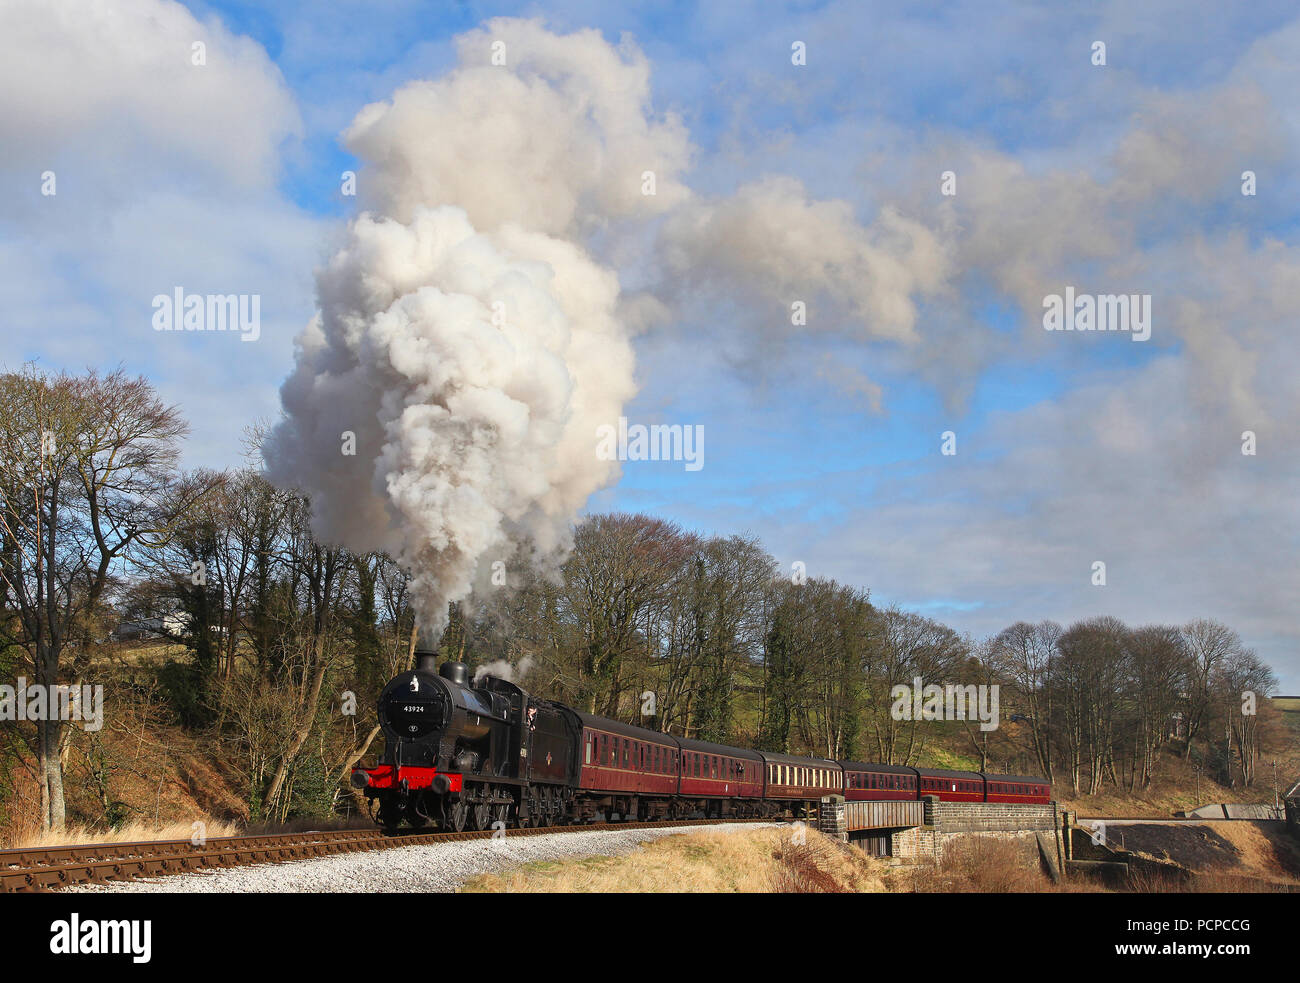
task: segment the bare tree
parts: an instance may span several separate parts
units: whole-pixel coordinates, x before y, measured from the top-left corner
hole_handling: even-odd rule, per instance
[[[1003,630],[993,641],[994,657],[1010,682],[1013,707],[1008,708],[1011,722],[1024,724],[1029,737],[1029,744],[1041,774],[1051,781],[1054,776],[1054,752],[1052,737],[1054,689],[1048,684],[1062,629],[1056,622],[1044,621],[1037,624],[1018,622]]]
[[[121,369],[102,376],[93,371],[83,376],[44,373],[30,368],[0,376],[0,573],[6,607],[17,612],[19,631],[10,641],[26,651],[36,682],[50,692],[68,677],[74,678],[85,669],[77,634],[114,575],[123,572],[144,549],[159,547],[170,539],[177,522],[206,490],[194,485],[185,496],[169,496],[180,440],[188,431],[176,408],[164,405],[144,378],[129,378]],[[56,713],[37,724],[43,827],[61,828],[66,819],[61,754],[66,729]]]
[[[1208,619],[1200,619],[1190,623],[1182,629],[1187,651],[1191,661],[1185,698],[1186,708],[1185,713],[1186,741],[1184,757],[1190,756],[1193,741],[1202,731],[1212,700],[1211,685],[1220,667],[1228,658],[1242,649],[1241,640],[1235,631],[1219,622]]]

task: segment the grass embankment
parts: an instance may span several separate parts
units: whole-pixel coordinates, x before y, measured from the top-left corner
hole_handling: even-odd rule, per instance
[[[1083,883],[1056,887],[1040,872],[1032,842],[976,838],[950,851],[943,865],[895,865],[807,829],[802,843],[794,841],[791,827],[686,833],[649,842],[632,854],[614,857],[592,857],[527,864],[504,874],[483,875],[464,884],[463,892],[602,893],[892,893],[1021,892],[1097,889]]]
[[[1077,875],[1057,885],[1041,870],[1034,840],[976,836],[963,839],[949,847],[942,863],[902,863],[869,857],[863,852],[807,829],[803,843],[794,841],[791,827],[693,832],[650,841],[631,854],[612,857],[598,856],[527,864],[502,874],[483,875],[467,882],[461,890],[476,893],[1096,893],[1118,889]],[[1276,824],[1240,821],[1209,824],[1223,837],[1225,850],[1202,858],[1161,849],[1138,852],[1162,863],[1160,868],[1138,872],[1122,890],[1135,893],[1295,891],[1300,887],[1300,848]],[[1156,842],[1161,827],[1148,827]],[[1191,827],[1172,827],[1176,833],[1189,833]]]
[[[465,883],[462,892],[625,893],[685,892],[689,893],[872,892],[884,890],[882,879],[885,864],[809,829],[802,844],[795,841],[790,827],[730,831],[705,831],[651,840],[631,854],[613,857],[599,856],[552,862],[534,862],[500,875],[482,875]]]

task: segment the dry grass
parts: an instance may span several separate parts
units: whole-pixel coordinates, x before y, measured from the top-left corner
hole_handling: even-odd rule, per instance
[[[1266,877],[1252,876],[1228,870],[1218,870],[1181,876],[1176,872],[1166,872],[1158,870],[1134,870],[1130,875],[1125,891],[1135,893],[1217,893],[1230,894],[1253,893],[1296,893],[1300,888],[1293,882],[1289,883]]]
[[[115,829],[99,829],[71,825],[58,832],[29,831],[15,836],[3,844],[4,848],[25,848],[102,843],[117,843],[171,840],[189,840],[196,834],[191,821],[156,824],[144,822],[132,822]],[[204,833],[207,838],[238,835],[245,831],[240,825],[204,817]]]
[[[1261,821],[1237,820],[1209,822],[1205,824],[1231,843],[1241,854],[1241,865],[1249,871],[1254,872],[1300,886],[1300,842],[1288,834],[1282,821]]]
[[[461,890],[468,892],[589,893],[755,893],[786,892],[799,893],[882,891],[882,864],[813,830],[806,830],[804,844],[793,843],[791,827],[684,833],[648,842],[629,855],[614,857],[594,857],[528,864],[501,875],[484,875],[470,880]]]
[[[900,867],[891,871],[887,880],[889,891],[897,893],[1038,893],[1093,892],[1101,889],[1086,881],[1070,880],[1058,885],[1042,872],[1035,842],[1031,837],[1017,840],[987,836],[964,837],[948,848],[941,863]]]

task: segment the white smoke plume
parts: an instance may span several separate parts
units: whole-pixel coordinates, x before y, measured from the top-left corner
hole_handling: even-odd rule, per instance
[[[519,683],[532,669],[535,660],[530,656],[525,656],[516,667],[507,660],[503,659],[493,661],[477,668],[473,674],[472,684],[477,686],[484,677],[491,676],[510,682]]]
[[[387,103],[366,106],[346,133],[347,146],[366,163],[359,176],[367,211],[354,220],[345,246],[317,274],[320,311],[300,337],[296,368],[281,390],[285,418],[268,440],[265,455],[271,480],[309,495],[315,535],[358,551],[385,550],[411,572],[414,603],[424,631],[435,639],[444,627],[448,602],[463,600],[521,549],[541,558],[562,556],[570,542],[570,523],[591,494],[617,477],[618,465],[595,456],[596,426],[618,418],[635,390],[632,347],[617,314],[618,276],[595,261],[577,237],[603,222],[661,211],[685,193],[673,178],[689,154],[683,129],[671,119],[656,121],[649,112],[648,66],[638,51],[612,48],[593,30],[560,38],[527,21],[495,21],[459,39],[461,65],[437,81],[408,84]],[[640,194],[645,170],[656,170],[656,196]],[[355,434],[355,454],[347,454],[347,433]]]
[[[357,180],[365,211],[352,223],[346,243],[316,276],[320,311],[299,338],[296,368],[280,390],[285,414],[264,449],[270,479],[309,496],[315,536],[360,551],[385,550],[411,572],[414,603],[425,637],[439,638],[450,602],[465,600],[501,570],[496,563],[558,561],[570,546],[571,522],[592,493],[618,478],[618,464],[596,457],[596,428],[616,422],[636,390],[631,333],[672,318],[672,308],[646,292],[623,303],[617,274],[592,256],[593,241],[616,255],[652,218],[670,216],[643,259],[666,269],[670,299],[684,286],[717,280],[743,297],[788,292],[795,283],[834,299],[860,321],[859,337],[910,341],[917,315],[909,294],[934,290],[944,276],[946,258],[927,230],[890,212],[864,230],[844,203],[810,201],[797,181],[774,179],[744,187],[732,198],[697,198],[679,179],[693,152],[681,120],[652,112],[648,60],[628,39],[614,47],[592,29],[559,37],[533,21],[498,19],[457,39],[459,65],[438,79],[407,84],[387,102],[365,106],[344,134],[347,147],[364,163]]]

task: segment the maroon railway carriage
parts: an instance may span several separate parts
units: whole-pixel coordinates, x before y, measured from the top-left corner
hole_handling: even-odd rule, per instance
[[[768,752],[757,752],[763,759],[765,770],[765,799],[794,808],[796,817],[801,809],[807,814],[812,815],[823,796],[844,793],[843,770],[838,762],[825,759],[799,757]]]
[[[763,784],[763,757],[757,752],[688,739],[679,739],[681,759],[680,794],[694,806],[710,816],[740,815],[757,816],[762,812]]]
[[[847,801],[870,800],[917,800],[919,796],[917,770],[911,767],[847,761],[841,763],[844,773],[844,794]]]
[[[679,741],[670,735],[579,712],[582,727],[578,792],[580,811],[578,818],[589,818],[601,810],[608,819],[614,812],[622,817],[657,818],[669,815],[672,799],[678,793]]]
[[[1045,804],[1051,801],[1051,785],[1043,779],[1035,777],[985,773],[985,801],[1024,804]]]
[[[977,772],[923,768],[916,769],[919,780],[919,796],[936,795],[943,801],[966,801],[977,802],[984,801],[984,776]]]
[[[840,794],[851,800],[912,799],[933,794],[946,801],[1047,803],[1051,788],[1043,779],[810,758],[748,750],[686,739],[579,712],[561,704],[533,697],[513,683],[490,676],[472,684],[467,665],[452,661],[434,669],[435,653],[417,651],[415,669],[396,675],[381,693],[377,709],[386,744],[378,766],[353,768],[352,783],[378,811],[375,819],[388,829],[406,823],[417,828],[433,822],[446,829],[489,829],[498,824],[541,826],[604,818],[636,819],[678,818],[702,812],[708,815],[814,816],[823,796]]]

